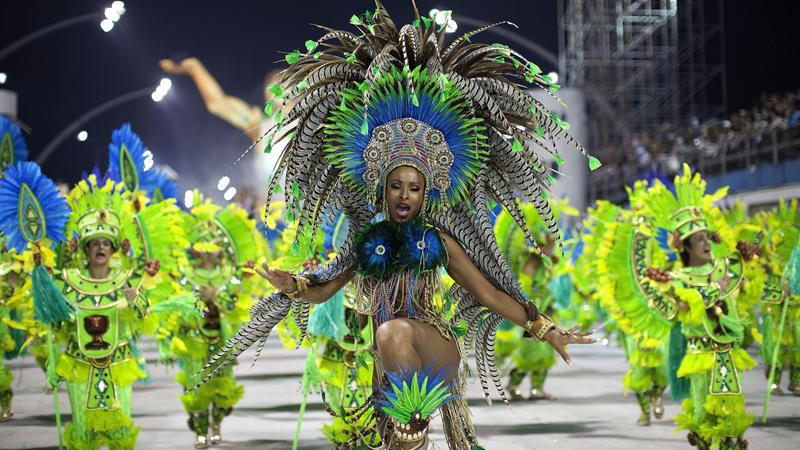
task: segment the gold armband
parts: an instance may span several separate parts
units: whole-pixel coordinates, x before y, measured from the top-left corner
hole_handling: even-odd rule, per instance
[[[547,332],[555,327],[551,319],[547,316],[539,312],[533,303],[525,303],[523,305],[526,311],[527,319],[525,326],[525,330],[524,337],[529,338],[533,338],[542,341]]]
[[[540,341],[544,341],[544,337],[547,332],[555,328],[555,325],[549,317],[543,314],[539,313],[537,318],[534,320],[528,320],[525,325],[526,333],[532,338],[534,338]]]
[[[296,286],[295,290],[288,292],[281,292],[294,300],[299,300],[304,294],[308,292],[308,288],[309,280],[303,276],[299,276],[293,275],[293,279],[295,280]]]

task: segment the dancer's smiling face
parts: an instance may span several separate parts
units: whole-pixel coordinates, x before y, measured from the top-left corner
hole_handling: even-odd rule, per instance
[[[423,205],[426,189],[424,176],[416,168],[409,166],[399,166],[390,172],[386,178],[385,195],[389,217],[390,220],[395,223],[402,223],[412,220],[417,217]]]
[[[109,264],[111,256],[114,251],[114,247],[112,241],[107,238],[97,238],[87,242],[85,249],[88,261],[90,265],[99,267],[106,266]]]

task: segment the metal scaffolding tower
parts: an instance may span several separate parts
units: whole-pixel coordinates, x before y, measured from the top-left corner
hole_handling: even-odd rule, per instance
[[[696,119],[702,121],[723,116],[727,111],[725,60],[723,0],[681,0],[678,5],[678,24],[679,28],[678,67],[679,95],[681,119],[686,122]]]
[[[720,115],[725,106],[724,60],[722,26],[722,0],[559,0],[559,54],[560,72],[565,85],[590,90],[589,114],[592,118],[589,144],[597,150],[618,146],[622,139],[634,133],[650,132],[663,123],[686,124],[690,118],[704,119]]]

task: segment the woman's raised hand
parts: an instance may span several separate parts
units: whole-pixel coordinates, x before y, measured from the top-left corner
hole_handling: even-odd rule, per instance
[[[291,273],[282,270],[270,269],[268,265],[265,262],[262,266],[264,270],[263,271],[256,268],[255,271],[262,277],[269,281],[274,287],[282,292],[294,292],[297,288],[296,282]]]
[[[574,327],[568,330],[562,330],[557,328],[553,328],[544,335],[544,339],[551,344],[551,345],[567,364],[571,364],[571,359],[567,353],[566,346],[570,344],[591,344],[597,341],[591,337],[593,331],[580,331],[578,327]]]

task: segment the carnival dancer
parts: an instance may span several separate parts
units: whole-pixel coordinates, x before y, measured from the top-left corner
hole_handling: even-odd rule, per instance
[[[72,212],[67,229],[71,239],[60,255],[62,267],[56,275],[56,285],[50,291],[50,301],[57,302],[60,295],[74,310],[74,320],[62,324],[61,329],[67,336],[66,349],[58,360],[54,373],[48,370],[48,379],[55,389],[60,379],[66,380],[70,399],[72,421],[65,430],[65,440],[68,448],[91,449],[107,446],[113,449],[134,448],[139,429],[131,420],[132,384],[145,376],[130,348],[130,343],[139,333],[152,332],[153,325],[145,320],[150,305],[143,288],[154,285],[160,268],[160,261],[152,258],[148,249],[171,246],[173,241],[149,242],[156,228],[164,224],[162,214],[137,213],[124,186],[107,179],[101,186],[93,174],[86,179],[78,183],[69,196]]]
[[[427,443],[427,427],[431,414],[441,407],[446,439],[451,449],[468,449],[477,446],[469,408],[463,396],[466,381],[465,346],[475,349],[478,371],[487,399],[490,378],[505,399],[502,381],[494,363],[494,330],[504,318],[526,329],[533,338],[548,342],[567,361],[566,344],[594,342],[585,332],[560,330],[525,294],[499,251],[489,219],[489,195],[495,197],[533,241],[512,189],[519,188],[523,197],[534,203],[560,249],[558,230],[542,191],[552,180],[533,148],[539,143],[548,148],[559,137],[574,143],[564,129],[568,126],[505,74],[556,91],[537,66],[504,45],[468,44],[472,32],[444,46],[445,29],[417,13],[415,23],[397,29],[380,2],[375,11],[353,18],[361,34],[332,30],[288,59],[292,64],[283,74],[280,94],[293,105],[278,133],[289,140],[268,191],[281,183],[287,199],[287,219],[298,220],[299,231],[313,233],[330,207],[345,214],[349,222],[348,238],[333,261],[294,274],[265,267],[261,274],[281,291],[258,302],[251,311],[251,320],[211,360],[198,379],[211,378],[251,344],[267,338],[275,324],[292,310],[303,334],[311,305],[325,302],[348,283],[355,283],[355,311],[373,317],[375,366],[373,404],[385,448],[422,448]],[[433,304],[442,268],[456,281],[448,294],[456,312]],[[462,339],[454,328],[467,331]]]
[[[556,298],[550,287],[556,285],[553,281],[559,280],[567,258],[561,258],[558,264],[554,264],[550,259],[541,255],[535,248],[543,248],[548,255],[553,253],[554,241],[533,205],[525,204],[520,206],[537,243],[537,247],[529,247],[523,230],[517,226],[509,213],[503,212],[498,216],[495,225],[495,232],[500,248],[520,282],[526,294],[531,298],[536,298],[539,311],[551,317],[556,317],[558,312]],[[511,400],[520,400],[524,398],[519,386],[526,377],[530,377],[529,400],[555,400],[554,396],[544,390],[544,384],[549,370],[556,362],[554,349],[546,342],[534,341],[523,337],[523,330],[506,321],[499,326],[496,354],[502,366],[505,360],[510,359],[511,368],[508,374],[509,380],[507,387]],[[559,220],[562,214],[577,217],[578,211],[568,206],[567,200],[550,201],[554,219]]]
[[[652,418],[661,419],[664,413],[663,395],[668,385],[667,352],[672,324],[661,317],[650,318],[651,306],[637,295],[625,269],[629,264],[630,256],[626,251],[630,246],[630,230],[641,220],[638,214],[639,197],[643,195],[647,183],[640,181],[627,191],[632,210],[627,210],[599,201],[597,208],[589,209],[591,233],[602,240],[590,257],[593,262],[602,303],[615,321],[619,330],[618,336],[625,353],[629,368],[623,380],[625,392],[634,392],[641,411],[636,425],[650,426]],[[653,248],[650,257],[664,264],[670,264],[666,253],[659,248]]]
[[[14,351],[17,347],[12,328],[8,325],[12,312],[9,302],[21,284],[20,272],[13,270],[15,252],[6,246],[5,238],[0,234],[0,281],[2,285],[0,289],[0,351],[6,356],[13,356]],[[8,166],[18,161],[26,161],[28,153],[27,146],[20,128],[8,118],[0,115],[0,173],[4,172]],[[11,410],[12,387],[13,375],[0,358],[0,422],[9,420],[13,414]]]
[[[332,417],[332,422],[323,424],[322,431],[332,446],[338,449],[359,448],[363,446],[375,447],[380,444],[380,436],[374,430],[375,417],[371,414],[369,400],[372,393],[372,377],[374,362],[371,352],[372,330],[370,319],[357,313],[353,308],[354,295],[343,288],[328,301],[315,307],[310,313],[305,342],[301,342],[302,336],[291,314],[281,321],[276,328],[285,347],[291,349],[304,345],[309,349],[306,366],[301,383],[304,397],[300,407],[302,412],[308,394],[314,390],[321,393],[327,410]],[[287,224],[275,242],[275,254],[280,256],[272,261],[272,265],[282,267],[303,267],[309,269],[326,262],[339,250],[347,234],[347,219],[342,213],[323,222],[323,232],[312,236],[301,236],[301,239],[312,239],[307,245],[296,245],[297,231],[293,223]],[[282,202],[274,202],[264,211],[265,223],[276,224],[268,218],[284,208]],[[303,418],[301,412],[295,437],[296,446]]]
[[[47,334],[49,342],[53,342],[52,329],[46,325],[38,325],[47,321],[47,316],[59,318],[66,317],[66,309],[37,308],[35,319],[32,312],[36,302],[31,301],[31,290],[34,298],[42,299],[41,289],[36,289],[42,282],[49,279],[48,271],[54,267],[56,258],[52,248],[64,238],[65,227],[69,216],[69,208],[65,199],[60,195],[55,183],[41,173],[40,167],[33,162],[19,161],[8,165],[0,177],[0,235],[4,256],[2,263],[3,296],[0,300],[0,312],[5,316],[0,327],[9,326],[6,331],[11,333],[24,331],[28,334],[21,345],[17,344],[22,336],[1,336],[2,344],[14,357],[37,337]],[[0,393],[0,411],[4,420],[11,418],[11,373],[4,370],[0,372],[4,388]],[[54,357],[52,352],[48,365],[54,365]],[[54,392],[54,403],[58,405],[57,392]]]
[[[786,202],[782,200],[778,206],[769,212],[762,212],[757,215],[758,223],[768,232],[762,260],[765,266],[767,281],[763,296],[760,300],[760,333],[762,337],[761,356],[765,366],[765,375],[770,381],[769,389],[776,395],[782,395],[781,382],[783,371],[789,371],[788,391],[796,396],[800,396],[800,297],[790,292],[783,280],[787,277],[786,271],[800,271],[800,251],[798,241],[800,237],[800,207],[797,200]],[[771,370],[775,371],[770,379]]]
[[[189,391],[188,379],[206,364],[210,356],[220,349],[223,342],[237,331],[240,326],[248,320],[248,309],[253,305],[255,292],[263,292],[264,284],[251,268],[266,260],[266,241],[256,233],[254,220],[249,219],[246,211],[234,204],[221,208],[195,193],[195,205],[189,213],[184,214],[183,228],[187,231],[190,246],[187,258],[181,268],[180,283],[193,299],[193,309],[190,314],[180,314],[170,322],[168,340],[170,354],[176,358],[181,370],[176,380],[185,388],[180,400],[189,415],[188,426],[195,434],[195,448],[204,448],[222,441],[221,423],[231,412],[244,393],[244,387],[236,382],[232,368],[227,369],[197,391]],[[155,310],[166,311],[165,305],[157,305]]]
[[[686,338],[685,352],[676,375],[689,381],[689,397],[682,402],[683,411],[675,420],[680,429],[689,429],[689,443],[699,448],[742,449],[748,447],[743,435],[752,422],[752,417],[745,409],[740,372],[752,369],[756,364],[739,345],[743,340],[745,321],[740,316],[739,297],[755,294],[745,282],[746,265],[757,266],[755,245],[741,241],[735,242],[736,235],[728,230],[721,212],[712,204],[726,195],[725,188],[705,196],[705,182],[685,165],[683,173],[675,178],[674,193],[658,181],[631,204],[639,219],[618,224],[608,261],[617,261],[618,284],[637,306],[636,313],[628,314],[628,319],[640,323],[638,328],[650,330],[653,336],[660,337],[667,334],[673,321],[680,323],[682,336]],[[664,262],[665,252],[659,248],[659,241],[678,257],[674,266]],[[671,379],[672,389],[677,389],[680,381]],[[711,229],[712,223],[720,232],[716,233]],[[741,298],[743,304],[751,300]]]

